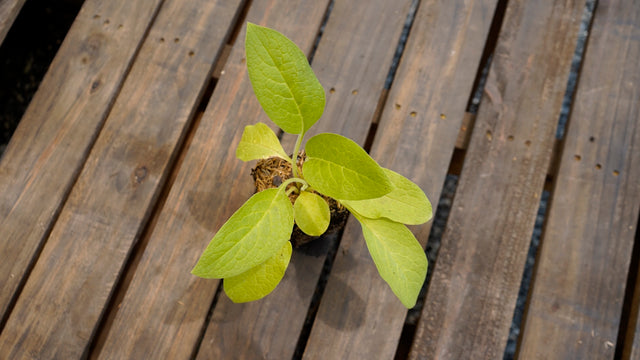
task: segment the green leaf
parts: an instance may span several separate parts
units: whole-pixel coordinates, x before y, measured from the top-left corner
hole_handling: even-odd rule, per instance
[[[305,148],[307,157],[303,165],[303,176],[312,188],[323,194],[338,200],[360,200],[380,197],[390,192],[393,187],[382,168],[357,144],[353,141],[340,135],[328,133],[324,133],[315,136],[308,140]]]
[[[207,247],[192,271],[194,275],[206,278],[224,278],[238,275],[264,262],[276,254],[289,239],[293,228],[293,208],[288,197],[282,189],[268,189],[254,195],[239,209],[232,216],[218,231]]]
[[[275,133],[264,123],[258,123],[254,125],[249,125],[245,127],[242,137],[236,151],[236,156],[243,161],[248,161],[260,159],[264,159],[276,156],[289,161],[291,160],[282,147]]]
[[[236,303],[242,303],[260,299],[272,292],[280,282],[284,275],[292,254],[292,248],[291,244],[288,240],[281,249],[272,257],[263,263],[241,274],[231,277],[225,278],[223,282],[224,291],[231,300]]]
[[[431,219],[432,215],[432,209],[431,204],[422,190],[414,183],[408,179],[397,173],[388,169],[384,169],[386,175],[394,186],[393,190],[387,194],[375,199],[359,200],[342,200],[341,202],[362,216],[373,219],[382,218],[387,218],[393,221],[405,224],[414,225],[425,223]]]
[[[412,308],[415,304],[420,291],[426,277],[428,264],[426,256],[422,248],[409,229],[405,225],[386,219],[368,219],[354,214],[361,224],[363,233],[368,249],[381,276],[388,284],[406,308]]]
[[[320,236],[326,231],[329,225],[331,216],[329,207],[326,201],[319,195],[307,191],[303,191],[299,195],[294,204],[294,216],[295,222],[302,231],[308,235],[315,236]]]
[[[268,117],[287,133],[298,134],[305,133],[321,116],[324,110],[325,102],[325,92],[310,66],[304,53],[289,39],[277,31],[250,23],[248,23],[245,44],[248,73],[256,96]]]

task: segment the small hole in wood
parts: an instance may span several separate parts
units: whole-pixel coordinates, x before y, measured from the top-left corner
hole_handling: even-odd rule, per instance
[[[574,159],[575,161],[579,161],[581,160],[581,156],[579,155],[574,155]]]
[[[410,113],[411,118],[412,117],[416,117],[417,116],[417,112],[413,111]]]
[[[599,170],[603,169],[602,168],[601,164],[596,164],[595,167],[595,169]]]
[[[241,64],[245,64],[246,60],[246,58],[242,58],[240,61]]]
[[[175,39],[174,37],[174,43],[178,43],[180,40],[180,39],[176,37]]]
[[[109,25],[110,24],[110,20],[108,19],[104,21],[104,25]]]
[[[123,24],[119,24],[117,28],[118,29],[122,29],[123,28]]]
[[[509,135],[507,138],[508,141],[513,141],[514,140],[514,136],[513,135]]]
[[[395,109],[398,110],[402,109],[401,108],[401,105],[396,103],[395,105]]]
[[[612,176],[619,176],[620,172],[617,170],[613,170],[612,174],[614,175]]]
[[[487,130],[486,133],[486,137],[488,141],[492,141],[492,132],[489,130]]]
[[[82,64],[86,64],[88,63],[88,59],[87,57],[83,57],[81,60]]]
[[[99,19],[100,17],[100,15],[96,14],[93,16],[93,19]]]
[[[527,147],[531,145],[531,141],[530,140],[526,140],[525,143],[525,144]]]
[[[589,140],[590,142],[594,142],[595,141],[595,137],[591,136],[590,135]]]
[[[331,87],[333,88],[330,88],[329,92],[332,94],[335,93],[336,89],[335,91],[335,88]]]
[[[192,49],[191,51],[189,51],[188,55],[189,57],[193,57],[195,53]]]
[[[440,117],[442,120],[446,119],[446,116],[443,112],[442,114],[441,112]]]
[[[164,43],[165,41],[165,40],[162,36],[159,40],[160,43]]]
[[[359,90],[356,89],[352,90],[352,94],[355,95],[359,94],[358,93],[358,91]]]

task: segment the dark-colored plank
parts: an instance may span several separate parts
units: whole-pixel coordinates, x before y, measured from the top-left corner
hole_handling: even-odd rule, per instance
[[[1,45],[13,23],[21,9],[24,4],[25,0],[0,0],[0,43]]]
[[[383,165],[400,172],[418,183],[432,200],[436,200],[441,189],[458,134],[491,23],[497,1],[483,1],[470,3],[461,1],[424,1],[420,5],[397,76],[388,98],[371,154]],[[348,223],[305,352],[305,358],[329,359],[348,358],[377,359],[393,359],[406,314],[406,310],[379,275],[368,253],[359,224],[351,219]],[[414,228],[417,238],[425,245],[429,230],[429,224]]]
[[[464,359],[497,359],[503,356],[523,270],[555,137],[555,133],[585,1],[509,1],[487,81],[484,94],[452,207],[412,348],[411,358]]]
[[[74,359],[84,355],[130,250],[145,224],[158,193],[167,176],[167,170],[209,77],[215,59],[222,48],[240,1],[192,1],[166,0],[158,15],[104,126],[33,270],[2,332],[0,339],[0,358],[20,358],[24,357]],[[112,19],[103,19],[104,26],[119,28],[120,24]],[[123,25],[120,33],[109,35],[117,39],[127,36]],[[101,82],[95,81],[91,90],[101,92]],[[72,134],[76,128],[67,128]]]
[[[565,142],[536,270],[521,343],[520,356],[525,359],[613,359],[617,340],[640,203],[640,53],[640,6],[632,1],[614,0],[600,2],[596,11]]]
[[[43,243],[99,131],[135,55],[158,8],[160,0],[138,1],[103,1],[87,0],[81,10],[14,134],[0,162],[0,253],[4,257],[0,264],[0,318],[5,318],[7,309],[36,253]]]
[[[235,149],[245,126],[259,121],[270,122],[256,100],[248,78],[244,56],[244,23],[218,82],[208,106],[196,129],[164,205],[147,236],[144,252],[135,266],[135,271],[121,303],[117,304],[117,310],[99,358],[121,359],[126,358],[188,358],[196,348],[206,321],[219,281],[196,278],[190,271],[216,230],[254,192],[249,170],[253,164],[244,163],[235,158]],[[276,28],[289,36],[308,53],[312,47],[326,9],[329,2],[303,2],[292,0],[253,0],[247,15],[248,21]],[[229,316],[238,315],[241,308],[237,307]],[[267,339],[270,333],[260,333]]]
[[[410,1],[397,1],[377,0],[364,3],[345,0],[336,0],[317,50],[312,65],[326,91],[327,103],[323,117],[309,135],[319,132],[333,132],[349,136],[361,144],[365,142],[370,125],[378,104],[401,31],[410,5]],[[242,305],[234,304],[224,295],[220,297],[198,355],[199,359],[222,358],[232,353],[237,358],[291,359],[293,355],[325,258],[325,251],[314,254],[295,251],[285,277],[274,292],[260,301]],[[286,149],[293,151],[294,137],[288,135],[283,141]],[[330,242],[329,238],[317,241]]]

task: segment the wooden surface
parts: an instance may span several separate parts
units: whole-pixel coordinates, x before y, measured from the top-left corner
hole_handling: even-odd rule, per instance
[[[0,44],[2,44],[14,21],[18,15],[20,11],[26,0],[0,0]]]
[[[0,162],[0,358],[211,359],[491,359],[502,358],[545,178],[552,178],[550,208],[519,342],[519,358],[613,358],[615,353],[634,359],[638,357],[640,289],[636,236],[640,197],[640,77],[640,12],[634,0],[599,0],[565,139],[554,137],[585,1],[420,0],[390,89],[384,88],[412,1],[196,0],[86,1]],[[436,207],[447,173],[459,174],[459,185],[436,260],[430,264],[431,279],[414,336],[404,308],[378,274],[367,251],[357,222],[349,220],[345,229],[311,248],[296,250],[282,283],[265,300],[235,305],[218,289],[219,281],[199,279],[188,273],[217,229],[253,193],[249,164],[235,159],[235,148],[245,126],[262,120],[277,130],[258,105],[247,77],[243,43],[246,20],[275,28],[294,40],[309,56],[328,97],[325,114],[312,132],[336,132],[370,147],[373,158],[419,183]],[[492,59],[478,115],[469,113],[468,103],[487,58]],[[411,227],[418,240],[426,247],[431,225]],[[293,148],[293,137],[283,135],[285,149]]]
[[[107,2],[87,0],[84,5],[30,104],[0,162],[0,228],[3,234],[0,249],[4,261],[0,262],[0,314],[5,321],[10,303],[15,300],[16,292],[46,239],[74,182],[101,128],[134,57],[159,5],[159,0],[128,2]]]
[[[417,331],[411,355],[412,359],[424,358],[453,359],[500,358],[504,352],[530,240],[549,162],[571,60],[575,47],[584,1],[535,2],[525,1],[509,1],[476,121],[450,215]]]
[[[640,202],[640,67],[637,60],[640,55],[640,8],[631,2],[612,1],[600,3],[594,21],[577,93],[571,121],[569,125],[550,209],[535,276],[521,350],[521,358],[568,359],[613,359],[619,330],[627,277],[633,246]]]

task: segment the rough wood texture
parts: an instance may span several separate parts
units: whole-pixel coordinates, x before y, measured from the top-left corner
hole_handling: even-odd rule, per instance
[[[167,169],[211,72],[216,57],[223,45],[240,1],[194,1],[188,2],[167,0],[159,13],[104,126],[33,270],[0,336],[0,358],[19,358],[23,357],[72,359],[86,355],[87,348],[122,266],[145,223],[160,187],[166,178]],[[125,33],[117,18],[101,18],[101,25]],[[102,81],[100,76],[87,91],[101,92]],[[65,173],[67,169],[59,168],[53,174]],[[75,127],[66,129],[77,135]]]
[[[495,359],[503,356],[523,269],[555,136],[555,132],[568,77],[570,63],[575,47],[584,1],[559,1],[553,2],[509,1],[480,108],[455,197],[411,353],[411,358],[458,359]]]
[[[438,198],[455,144],[497,1],[483,1],[470,4],[462,1],[426,1],[421,3],[396,77],[383,112],[371,155],[383,165],[393,169],[417,182],[432,200]],[[359,358],[393,359],[405,317],[406,310],[379,275],[369,255],[358,222],[349,219],[305,352],[305,358],[315,359]],[[425,245],[429,229],[429,225],[414,228],[417,238]]]
[[[621,316],[628,270],[633,246],[640,202],[640,78],[640,8],[633,1],[601,1],[596,12],[562,155],[561,161],[539,257],[524,329],[520,354],[523,359],[613,359]]]
[[[334,5],[312,64],[319,79],[326,91],[327,103],[323,117],[309,133],[307,138],[318,132],[333,132],[348,136],[361,144],[365,142],[372,119],[383,90],[386,78],[409,7],[411,1],[393,1],[381,0],[369,1],[364,9],[361,3],[345,0],[337,0]],[[285,277],[272,294],[258,302],[240,305],[234,304],[225,296],[221,294],[198,355],[199,359],[221,358],[233,353],[236,358],[290,359],[293,355],[322,269],[330,239],[323,239],[324,243],[310,245],[325,249],[315,252],[296,250]],[[295,137],[285,136],[283,142],[286,149],[293,150]],[[357,17],[360,21],[352,21]]]
[[[5,318],[7,309],[39,249],[42,245],[111,107],[113,101],[159,5],[159,0],[123,2],[87,0],[81,10],[14,134],[0,162],[0,249],[3,259],[0,263],[0,318]]]
[[[117,304],[118,310],[99,358],[188,358],[197,347],[219,281],[201,279],[191,275],[190,271],[215,232],[226,220],[253,193],[253,185],[249,177],[251,164],[239,161],[235,156],[235,149],[245,126],[260,121],[269,122],[254,96],[246,70],[244,55],[244,25],[214,91],[208,107],[196,130],[165,203],[152,229],[146,236],[148,241],[121,304]],[[253,0],[247,16],[248,21],[276,28],[292,38],[306,52],[310,51],[327,6],[328,2],[302,2],[291,0]],[[237,316],[243,307],[237,307],[234,312],[227,314],[229,322]],[[263,331],[259,333],[267,342],[270,331]],[[222,338],[217,341],[228,341]]]
[[[2,44],[14,21],[18,15],[21,9],[24,4],[25,0],[0,0],[0,44]]]

